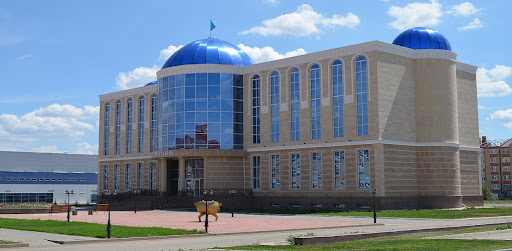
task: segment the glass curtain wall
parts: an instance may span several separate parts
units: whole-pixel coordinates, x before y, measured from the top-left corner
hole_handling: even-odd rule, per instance
[[[340,60],[336,60],[332,66],[332,76],[333,98],[333,119],[334,137],[344,137],[343,126],[343,87],[342,68],[342,64]]]
[[[300,117],[299,113],[300,107],[300,93],[299,95],[300,83],[299,72],[298,68],[293,68],[290,73],[290,109],[291,131],[291,141],[300,141]]]

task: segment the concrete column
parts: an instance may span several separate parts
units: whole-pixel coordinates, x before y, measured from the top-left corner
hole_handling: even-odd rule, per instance
[[[179,157],[179,177],[178,188],[180,191],[185,189],[185,157]]]
[[[158,190],[164,192],[168,191],[167,190],[167,160],[163,158],[160,158],[158,162],[158,170],[159,168],[158,175],[159,173],[158,180]]]

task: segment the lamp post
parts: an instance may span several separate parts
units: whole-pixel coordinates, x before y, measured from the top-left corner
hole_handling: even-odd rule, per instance
[[[109,203],[108,208],[108,217],[107,230],[107,238],[110,239],[111,231],[110,215],[111,209],[111,195],[109,191],[108,192],[108,199]],[[117,193],[116,189],[115,191],[114,189],[113,195],[115,196]]]
[[[140,192],[140,190],[139,189],[135,189],[133,190],[134,194],[134,213],[137,213],[137,196]]]
[[[206,203],[205,204],[206,210],[205,227],[205,232],[208,233],[208,194],[213,195],[213,190],[207,191],[206,188],[203,192],[203,193],[205,196]]]
[[[378,190],[374,189],[370,191],[370,194],[374,195],[373,196],[373,213],[374,223],[376,223],[377,216],[376,213],[376,191]]]
[[[234,216],[234,196],[236,192],[236,190],[234,189],[230,190],[229,189],[229,193],[231,194],[231,212],[233,218]]]
[[[74,195],[74,193],[75,195],[74,190],[69,191],[67,190],[66,189],[65,194],[66,194],[68,198],[67,203],[68,208],[67,213],[67,222],[70,222],[70,202],[69,204],[70,198],[70,194]]]

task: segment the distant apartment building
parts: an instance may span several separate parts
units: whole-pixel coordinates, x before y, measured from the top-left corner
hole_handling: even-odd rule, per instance
[[[492,140],[487,140],[486,136],[483,136],[481,142],[481,158],[482,180],[492,191],[492,192],[500,197],[512,197],[511,167],[510,160],[511,160],[510,149],[512,143],[512,139]]]

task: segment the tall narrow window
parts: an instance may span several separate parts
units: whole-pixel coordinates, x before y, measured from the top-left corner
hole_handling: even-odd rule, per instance
[[[103,168],[103,190],[108,190],[108,165],[104,165]]]
[[[345,155],[344,151],[337,151],[335,152],[334,153],[333,165],[334,171],[334,188],[337,189],[345,189]]]
[[[311,101],[311,139],[321,139],[321,119],[320,114],[321,114],[320,110],[321,106],[320,99],[320,72],[319,65],[316,64],[311,67],[310,73],[311,77],[310,83]]]
[[[120,189],[120,165],[118,164],[114,164],[114,190],[117,191]]]
[[[271,189],[279,189],[280,187],[280,159],[279,161],[280,156],[278,155],[271,155],[271,164],[270,168],[271,172]]]
[[[370,188],[370,171],[369,154],[369,150],[359,150],[358,153],[358,172],[359,188]]]
[[[260,189],[261,185],[260,178],[261,169],[261,165],[260,156],[253,156],[252,159],[252,189],[256,189],[254,190]]]
[[[301,187],[301,173],[300,158],[300,154],[291,154],[291,160],[290,164],[291,172],[290,179],[291,177],[291,189],[300,189]]]
[[[291,131],[291,141],[300,141],[300,126],[299,122],[300,118],[299,112],[300,108],[300,96],[299,92],[300,84],[299,71],[297,68],[293,68],[290,73],[290,109]]]
[[[343,87],[342,68],[342,64],[340,60],[336,60],[332,66],[332,70],[333,102],[333,121],[334,137],[344,137],[343,126]]]
[[[157,95],[155,94],[153,94],[151,98],[151,147],[151,151],[153,151],[157,150]]]
[[[323,185],[322,178],[322,154],[320,153],[312,153],[311,166],[311,170],[312,174],[311,177],[311,181],[312,189],[322,189]]]
[[[120,154],[120,150],[121,146],[120,147],[121,135],[121,101],[117,99],[116,104],[115,131],[115,153],[116,155]]]
[[[150,189],[152,190],[156,190],[157,188],[157,168],[156,162],[151,162],[150,165]]]
[[[142,190],[143,188],[143,163],[138,163],[137,172],[137,189]]]
[[[252,129],[253,141],[252,139],[253,144],[259,144],[260,142],[260,77],[261,76],[257,75],[253,77],[252,84]]]
[[[125,182],[125,190],[129,191],[130,189],[131,191],[131,164],[129,163],[126,164]]]
[[[356,78],[357,100],[357,118],[358,132],[358,136],[363,136],[368,135],[368,103],[367,105],[368,100],[367,79],[367,59],[363,56],[359,56],[356,61]]]
[[[110,121],[110,102],[108,102],[105,104],[105,108],[104,127],[104,154],[107,155],[109,154],[109,139]]]
[[[271,138],[272,142],[279,142],[279,87],[279,73],[275,70],[271,75],[270,84],[271,94],[270,99],[271,97]]]
[[[132,151],[132,139],[133,119],[133,102],[132,98],[129,98],[127,104],[127,124],[126,141],[127,145],[126,146],[126,150],[127,154],[130,154]]]
[[[144,119],[145,101],[145,97],[143,96],[142,95],[139,99],[139,112],[138,131],[138,152],[144,152]]]

